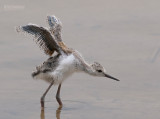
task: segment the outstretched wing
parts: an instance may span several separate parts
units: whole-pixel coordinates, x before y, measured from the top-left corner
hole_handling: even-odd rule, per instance
[[[40,48],[44,50],[45,54],[52,56],[51,55],[55,52],[53,51],[57,51],[60,55],[61,53],[61,52],[60,48],[58,44],[55,40],[54,36],[52,36],[50,32],[46,29],[42,27],[40,27],[37,25],[31,24],[29,24],[25,26],[21,26],[17,28],[17,30],[18,32],[23,31],[30,34],[34,36],[35,38],[36,43],[38,44]]]
[[[50,29],[50,32],[54,35],[56,40],[59,42],[63,41],[62,40],[62,36],[61,38],[62,34],[61,36],[62,25],[61,21],[59,19],[53,15],[51,16],[47,16],[47,21],[49,25]]]
[[[52,15],[53,16],[47,16],[47,21],[49,25],[50,29],[49,29],[52,34],[54,35],[55,39],[56,40],[58,44],[61,48],[63,51],[64,52],[68,54],[69,53],[73,51],[67,47],[62,40],[62,36],[61,32],[62,28],[62,23],[61,22],[56,16]]]

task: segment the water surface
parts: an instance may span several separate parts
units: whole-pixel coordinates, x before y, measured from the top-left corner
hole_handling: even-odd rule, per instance
[[[0,74],[1,78],[0,89],[0,119],[51,119],[55,118],[68,119],[136,119],[159,119],[160,99],[160,82],[159,78],[160,70],[160,39],[160,10],[159,6],[160,2],[157,0],[141,0],[137,1],[119,0],[99,0],[95,1],[89,0],[71,0],[67,1],[63,0],[34,1],[28,0],[7,0],[9,1],[1,0],[0,9],[0,62]],[[41,112],[39,100],[41,96],[49,84],[41,81],[32,80],[31,73],[35,66],[41,63],[48,58],[43,53],[32,40],[32,37],[24,36],[15,32],[15,26],[28,24],[29,23],[35,23],[43,26],[47,26],[46,21],[46,15],[54,14],[60,18],[63,24],[63,39],[67,45],[80,51],[89,62],[98,61],[106,67],[108,73],[120,79],[120,82],[116,82],[109,79],[94,77],[89,76],[85,74],[75,74],[66,81],[62,86],[61,96],[65,107],[59,110],[55,97],[57,86],[53,87],[48,94],[46,98],[46,107],[44,112]]]

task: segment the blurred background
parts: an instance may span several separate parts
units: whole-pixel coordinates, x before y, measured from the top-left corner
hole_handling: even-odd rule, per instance
[[[40,0],[0,0],[0,82],[0,118],[5,119],[37,119],[41,118],[40,105],[39,101],[41,96],[49,84],[39,80],[32,80],[31,73],[34,68],[48,58],[37,46],[32,37],[19,34],[15,31],[15,27],[21,25],[25,25],[29,23],[37,24],[41,26],[48,27],[46,20],[47,15],[54,15],[61,19],[63,26],[63,41],[68,45],[66,46],[79,50],[88,62],[98,61],[107,68],[107,73],[120,79],[120,82],[116,82],[112,80],[103,78],[92,77],[82,73],[75,74],[62,84],[61,97],[64,104],[60,114],[61,119],[131,119],[159,119],[160,99],[160,62],[160,8],[160,0],[84,0],[48,0],[44,1]],[[57,86],[56,86],[50,90],[50,91],[46,98],[45,118],[50,119],[56,118],[56,111],[58,107],[55,97]]]

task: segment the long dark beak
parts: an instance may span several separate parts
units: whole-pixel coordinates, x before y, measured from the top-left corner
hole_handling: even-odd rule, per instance
[[[120,80],[111,76],[107,74],[105,74],[105,77],[118,81],[120,81]]]

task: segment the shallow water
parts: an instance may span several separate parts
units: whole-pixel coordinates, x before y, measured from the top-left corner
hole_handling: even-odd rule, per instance
[[[48,0],[47,2],[35,0],[34,1],[26,0],[21,1],[19,0],[1,0],[0,9],[0,56],[0,76],[1,81],[0,86],[0,119],[49,119],[53,118],[62,119],[104,119],[108,118],[113,119],[159,119],[160,117],[159,111],[160,107],[160,82],[159,78],[160,70],[160,39],[159,41],[160,35],[160,9],[159,7],[160,1],[156,0],[142,0],[138,1],[118,0],[100,0],[94,1],[76,0],[62,1],[54,0],[56,1]],[[63,39],[67,45],[81,52],[86,59],[90,62],[94,61],[98,61],[106,67],[108,73],[120,79],[120,82],[116,82],[109,79],[94,77],[89,76],[85,74],[75,74],[62,84],[61,97],[65,107],[59,110],[55,97],[57,86],[53,87],[46,97],[45,111],[41,112],[39,100],[44,91],[49,84],[41,81],[32,80],[31,73],[35,66],[41,63],[47,58],[32,40],[32,37],[27,37],[15,32],[15,26],[28,24],[29,23],[35,23],[43,26],[47,26],[46,21],[46,16],[50,14],[54,14],[61,19],[63,26]]]

